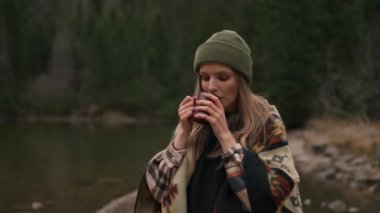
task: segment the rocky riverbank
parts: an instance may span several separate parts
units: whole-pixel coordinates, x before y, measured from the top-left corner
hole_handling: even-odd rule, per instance
[[[370,196],[375,197],[380,193],[380,165],[379,158],[374,158],[360,152],[356,152],[350,149],[340,147],[332,142],[333,138],[328,137],[324,134],[320,134],[314,129],[291,131],[288,136],[290,144],[297,168],[301,175],[313,178],[317,181],[322,182],[338,183],[343,185],[347,189],[356,191]],[[321,210],[328,209],[332,212],[362,212],[359,207],[351,206],[341,198],[333,200],[326,200],[319,204]],[[303,197],[303,205],[306,207],[314,201],[311,198]],[[355,135],[355,132],[350,133]]]
[[[296,164],[301,173],[310,174],[321,180],[334,180],[345,183],[348,187],[371,193],[375,193],[379,191],[380,187],[380,162],[364,155],[343,150],[334,145],[329,144],[326,140],[319,138],[310,139],[305,132],[299,131],[290,133],[289,138]]]

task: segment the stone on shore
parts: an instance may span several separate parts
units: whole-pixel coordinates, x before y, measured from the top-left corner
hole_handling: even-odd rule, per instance
[[[137,194],[137,190],[118,198],[113,200],[100,209],[101,210],[96,211],[96,213],[133,213],[136,199]]]

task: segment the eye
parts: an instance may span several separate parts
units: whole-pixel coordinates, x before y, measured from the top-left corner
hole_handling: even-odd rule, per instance
[[[207,81],[211,78],[208,76],[204,75],[200,75],[201,82],[202,81]]]
[[[219,80],[223,81],[227,81],[230,77],[229,75],[220,75],[219,78]]]

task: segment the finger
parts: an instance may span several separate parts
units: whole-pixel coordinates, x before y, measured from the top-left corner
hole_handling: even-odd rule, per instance
[[[188,119],[193,116],[193,110],[189,109],[189,110],[184,111],[179,115],[180,119],[181,120],[183,121]]]
[[[185,109],[189,107],[193,107],[195,103],[195,101],[194,97],[188,96],[180,103],[178,110],[179,111],[183,109]]]
[[[193,113],[194,109],[194,107],[187,107],[189,108],[185,108],[178,111],[178,114],[181,118],[182,115],[189,112]]]
[[[205,94],[207,98],[208,99],[214,101],[219,98],[217,96],[210,93],[205,93]]]
[[[190,96],[186,96],[182,101],[180,104],[180,106],[190,102],[193,102],[194,101],[194,97]]]
[[[209,124],[213,125],[215,123],[216,119],[210,115],[203,113],[197,113],[199,114],[195,114],[194,117],[194,118],[206,120]]]
[[[207,106],[214,111],[221,111],[220,108],[217,107],[214,102],[207,100],[199,100],[201,101],[197,101],[195,106],[197,107],[198,106]]]
[[[199,100],[194,108],[195,111],[202,111],[208,114],[211,117],[207,119],[211,121],[209,122],[212,122],[212,119],[222,122],[223,118],[225,118],[224,108],[218,108],[212,101],[206,100],[201,100],[200,102]]]
[[[190,107],[194,107],[194,102],[186,102],[188,103],[184,103],[184,104],[179,106],[179,109],[185,109]]]
[[[220,101],[219,97],[216,96],[212,94],[208,93],[206,93],[206,97],[214,103],[217,107],[222,109],[223,107]]]
[[[193,109],[196,111],[200,111],[204,112],[208,114],[212,117],[217,117],[220,113],[221,112],[217,109],[218,110],[215,110],[208,106],[202,105],[203,106],[198,106]]]
[[[193,115],[193,110],[195,109],[191,108],[187,108],[189,109],[185,109],[179,112],[178,114],[181,120],[186,119]]]
[[[190,102],[184,105],[179,107],[178,112],[179,113],[182,111],[186,111],[190,109],[190,110],[194,110],[194,106],[195,107],[193,102]]]

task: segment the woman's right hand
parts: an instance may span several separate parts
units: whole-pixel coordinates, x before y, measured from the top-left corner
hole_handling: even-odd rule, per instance
[[[174,139],[175,145],[174,143],[175,148],[180,149],[186,148],[186,146],[187,140],[192,130],[193,122],[194,122],[192,118],[193,117],[193,113],[195,101],[195,97],[190,96],[186,96],[182,101],[180,104],[178,109],[179,123],[182,129],[182,130],[181,134],[176,136],[175,141]]]

